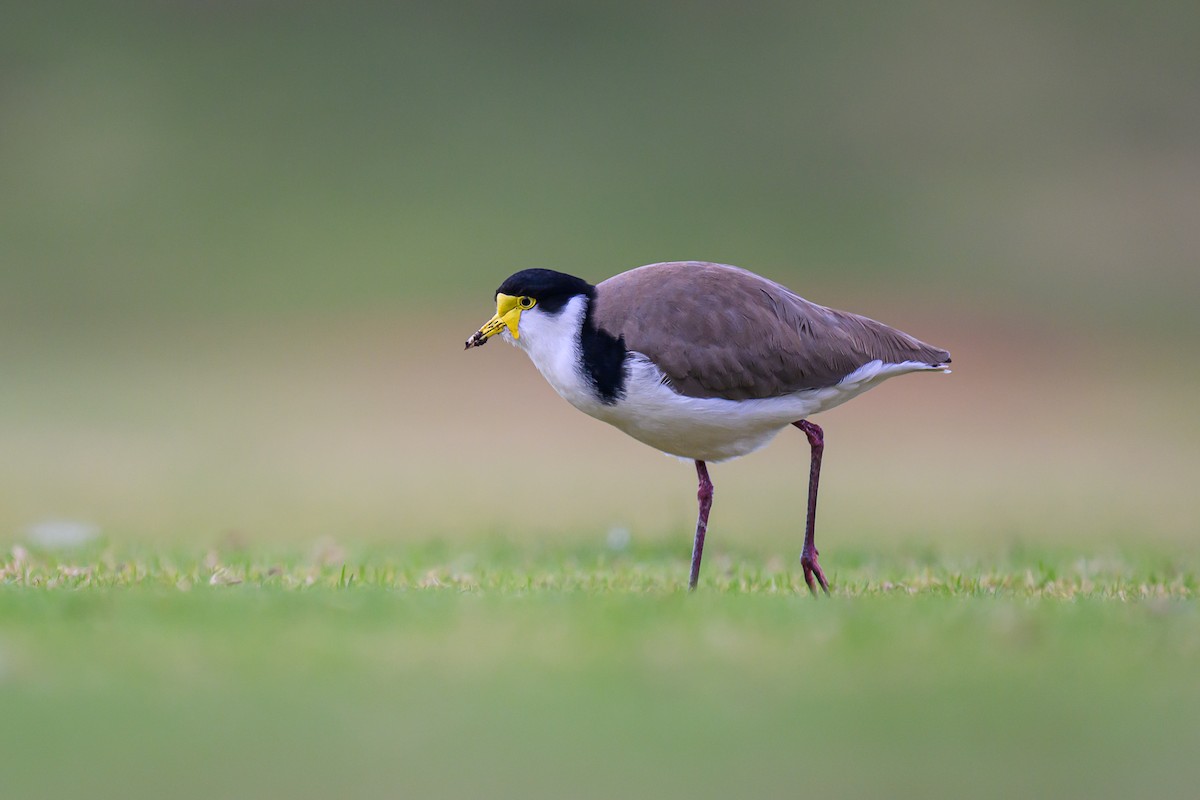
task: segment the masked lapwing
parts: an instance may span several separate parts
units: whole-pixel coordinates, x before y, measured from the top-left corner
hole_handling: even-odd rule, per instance
[[[638,267],[593,285],[577,277],[546,269],[527,269],[511,275],[496,290],[497,313],[466,342],[467,349],[484,344],[495,335],[525,351],[551,386],[574,407],[667,454],[694,461],[699,483],[699,507],[688,587],[696,588],[713,492],[706,464],[741,457],[762,447],[790,424],[804,432],[811,448],[806,527],[801,559],[805,582],[815,594],[817,582],[827,594],[829,585],[818,562],[814,530],[819,475],[824,445],[822,429],[807,418],[837,406],[897,374],[926,371],[948,372],[949,353],[872,319],[811,303],[779,284],[741,268],[706,262],[669,262]]]

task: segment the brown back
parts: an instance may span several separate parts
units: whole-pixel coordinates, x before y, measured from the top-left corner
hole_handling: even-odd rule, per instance
[[[862,365],[877,359],[889,364],[914,361],[935,365],[950,362],[949,353],[874,320],[811,303],[776,283],[737,267],[703,262],[670,262],[644,266],[613,277],[597,285],[593,313],[597,326],[615,336],[623,336],[629,350],[640,352],[652,360],[681,394],[696,397],[718,397],[736,400],[782,396],[803,389],[831,386]]]

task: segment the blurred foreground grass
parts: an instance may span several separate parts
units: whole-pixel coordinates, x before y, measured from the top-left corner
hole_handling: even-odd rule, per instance
[[[207,552],[96,546],[58,555],[17,549],[0,568],[0,761],[7,797],[108,796],[486,796],[490,797],[731,796],[1189,796],[1200,775],[1193,753],[1200,747],[1200,617],[1195,556],[1149,546],[1127,552],[1024,547],[976,560],[929,552],[830,550],[827,568],[837,589],[831,600],[809,598],[790,554],[714,551],[697,594],[683,592],[687,554],[637,546],[625,552],[581,545],[541,550],[481,539],[468,546],[429,545],[344,551],[329,543],[310,554],[233,545]]]

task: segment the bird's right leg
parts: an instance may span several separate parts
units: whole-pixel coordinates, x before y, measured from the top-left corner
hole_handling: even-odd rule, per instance
[[[813,577],[827,596],[829,593],[828,583],[818,562],[818,552],[815,545],[815,519],[819,478],[824,446],[823,431],[819,426],[806,420],[800,420],[792,424],[805,433],[811,447],[811,460],[805,537],[801,557],[801,563],[806,583],[812,593],[816,595],[816,585]]]
[[[695,590],[698,580],[704,543],[713,494],[713,485],[709,477],[705,461],[696,460],[695,463],[699,484],[697,495],[698,501],[698,517],[692,555],[689,590]]]

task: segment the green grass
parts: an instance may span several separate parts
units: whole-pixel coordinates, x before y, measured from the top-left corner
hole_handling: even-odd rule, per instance
[[[1125,553],[1022,547],[978,559],[911,550],[874,553],[832,548],[826,566],[836,589],[831,599],[809,597],[790,555],[713,549],[698,593],[686,594],[686,553],[645,546],[621,553],[582,545],[552,549],[481,541],[344,552],[332,543],[308,555],[234,545],[206,553],[114,546],[56,554],[18,550],[0,566],[0,766],[8,796],[434,796],[517,797],[706,796],[1187,797],[1200,779],[1200,614],[1195,559],[1160,547]]]
[[[411,545],[399,551],[363,547],[352,553],[332,540],[319,542],[307,556],[287,547],[249,549],[234,536],[217,548],[203,552],[137,547],[90,547],[81,552],[31,551],[18,543],[0,567],[0,584],[7,589],[76,590],[140,589],[188,591],[206,586],[242,586],[265,590],[348,590],[363,588],[408,593],[432,589],[490,596],[514,596],[577,592],[668,595],[685,590],[688,566],[682,547],[657,543],[630,550],[577,543],[554,548],[512,543],[498,537],[453,548],[442,541]],[[1078,549],[1032,548],[1016,544],[1005,553],[978,557],[953,556],[929,549],[893,551],[881,556],[851,549],[838,551],[830,571],[836,596],[923,595],[964,598],[997,596],[1015,599],[1194,599],[1198,589],[1190,553],[1168,554],[1149,549],[1134,553],[1081,556]],[[737,556],[710,547],[700,586],[724,595],[792,595],[806,590],[800,570],[782,554],[746,552]]]

